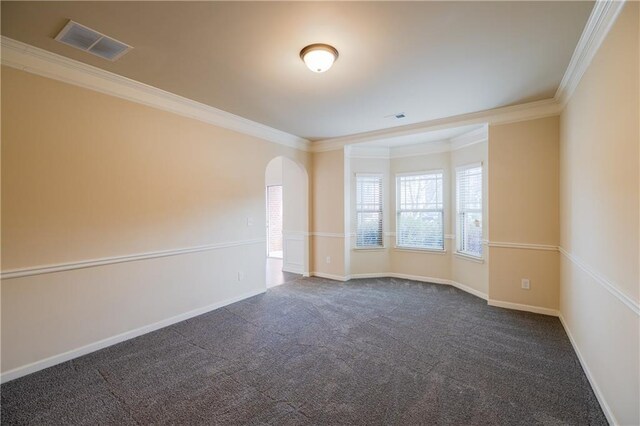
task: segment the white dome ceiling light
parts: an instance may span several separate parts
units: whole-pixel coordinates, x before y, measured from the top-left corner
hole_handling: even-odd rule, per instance
[[[333,64],[338,57],[338,51],[333,47],[326,44],[317,43],[306,46],[300,51],[300,56],[310,70],[317,73],[322,73],[328,70]]]

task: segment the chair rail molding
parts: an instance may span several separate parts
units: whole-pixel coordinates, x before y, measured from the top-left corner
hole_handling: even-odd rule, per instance
[[[640,304],[624,293],[619,288],[616,284],[609,280],[599,273],[594,270],[591,266],[576,256],[559,246],[559,250],[561,254],[591,277],[593,280],[604,288],[627,307],[633,311],[636,315],[640,316]]]
[[[175,249],[116,256],[62,263],[20,268],[2,271],[0,277],[2,280],[11,279],[58,272],[95,267],[114,264],[158,258],[227,248],[267,243],[265,238],[259,238],[257,239],[243,240],[219,243]]]
[[[528,243],[502,242],[490,241],[486,244],[490,247],[506,248],[521,249],[532,250],[555,251],[559,251],[559,247],[555,245],[532,244]]]

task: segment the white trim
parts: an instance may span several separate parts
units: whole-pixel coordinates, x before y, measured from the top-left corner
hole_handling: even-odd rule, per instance
[[[1,60],[2,64],[28,72],[61,81],[95,91],[195,119],[217,126],[297,149],[306,151],[310,150],[310,141],[305,139],[233,114],[127,78],[6,37],[2,35],[0,42],[2,51]]]
[[[610,425],[617,425],[621,424],[617,420],[612,410],[606,400],[603,393],[595,380],[594,376],[591,372],[586,361],[579,348],[561,312],[558,317],[570,341],[585,374],[608,421]]]
[[[640,316],[640,304],[621,291],[617,285],[600,274],[579,258],[561,247],[559,247],[560,253],[590,276],[592,279],[604,288],[626,306],[633,311],[636,315]]]
[[[534,250],[555,251],[559,251],[559,247],[552,245],[530,244],[523,243],[505,242],[499,242],[489,241],[488,244],[489,247],[507,248],[520,249]]]
[[[353,174],[356,177],[375,177],[382,178],[384,177],[384,173],[374,172],[357,172]]]
[[[502,124],[559,115],[561,111],[559,103],[554,99],[547,99],[543,100],[471,113],[431,120],[419,123],[352,135],[313,142],[310,147],[311,152],[322,152],[343,149],[344,146],[348,145],[374,141],[384,141],[391,142],[395,139],[409,136],[413,136],[438,130],[476,124]]]
[[[310,149],[314,153],[341,149],[347,145],[376,141],[391,141],[432,131],[474,124],[504,124],[559,115],[571,96],[623,7],[626,0],[597,0],[558,88],[553,98],[544,100],[447,117],[427,121],[419,123],[313,142]]]
[[[439,174],[443,175],[443,180],[444,178],[444,174],[445,170],[441,168],[436,168],[438,169],[433,169],[418,171],[405,172],[401,172],[395,173],[396,181],[398,177],[405,177],[418,176],[435,174]]]
[[[388,247],[383,245],[384,246],[370,246],[372,247],[365,246],[355,247],[357,246],[352,247],[351,250],[356,252],[379,251],[383,251],[388,249]]]
[[[381,273],[352,274],[349,278],[352,279],[375,278],[393,278],[404,279],[435,284],[445,285],[449,285],[471,294],[484,300],[487,300],[488,296],[484,293],[468,286],[449,279],[438,278],[413,275],[389,272],[385,272]]]
[[[426,142],[401,146],[395,146],[390,149],[389,159],[398,159],[429,155],[448,152],[452,150],[452,148],[449,140],[445,139],[445,140]]]
[[[446,249],[435,249],[415,247],[394,246],[394,250],[398,251],[411,252],[442,255],[448,254]]]
[[[455,238],[455,234],[445,234],[445,239],[454,240]]]
[[[350,149],[346,152],[347,158],[374,159],[390,159],[390,148],[388,147],[375,146],[359,145],[354,145],[349,147]]]
[[[348,234],[340,233],[320,232],[313,232],[309,235],[316,237],[337,238],[346,238]]]
[[[454,151],[465,148],[478,143],[487,142],[488,140],[488,125],[485,124],[479,128],[470,132],[454,137],[450,139],[451,151]]]
[[[347,145],[347,158],[362,159],[397,159],[451,152],[479,143],[488,141],[487,126],[485,125],[480,128],[450,139],[446,139],[400,145],[402,141],[399,137],[389,141],[390,144],[399,144],[388,146],[373,146],[365,144],[361,144]]]
[[[347,276],[342,276],[320,272],[311,272],[310,275],[311,276],[333,280],[338,281],[345,282],[347,281],[351,278]]]
[[[451,285],[461,290],[476,296],[484,300],[488,300],[488,295],[478,290],[472,288],[464,284],[455,281],[451,281]]]
[[[485,262],[484,257],[479,257],[456,251],[455,250],[454,255],[457,257],[464,260],[470,261],[481,264]]]
[[[244,240],[213,244],[176,249],[150,252],[119,256],[108,257],[71,262],[30,267],[2,271],[0,277],[3,280],[72,270],[88,268],[120,263],[151,259],[219,249],[265,243],[265,238]]]
[[[488,299],[488,305],[503,308],[509,309],[529,312],[547,315],[554,316],[559,316],[559,311],[555,309],[546,308],[530,305],[521,304],[491,299]]]
[[[596,54],[598,50],[622,9],[626,0],[597,0],[594,6],[580,38],[573,53],[572,57],[558,88],[555,94],[554,99],[564,108]]]
[[[5,372],[0,375],[0,383],[4,383],[32,373],[79,357],[113,345],[142,335],[168,326],[203,314],[222,307],[257,295],[265,292],[265,288],[245,293],[239,296],[231,298],[199,308],[147,325],[77,348],[72,350],[37,361]]]
[[[478,290],[472,288],[464,284],[448,279],[420,276],[388,272],[374,273],[352,274],[348,276],[342,276],[313,272],[312,275],[344,282],[352,279],[375,278],[396,278],[436,284],[450,285],[475,296],[487,301],[487,305],[515,310],[523,311],[559,317],[559,310],[535,306],[489,299],[488,295]]]
[[[347,145],[373,141],[394,139],[444,129],[475,124],[502,124],[559,115],[571,96],[623,7],[625,1],[597,0],[554,97],[549,99],[436,119],[419,123],[314,142],[191,100],[158,89],[97,68],[6,37],[1,36],[2,64],[26,71],[161,109],[298,149],[313,152],[321,152],[341,149]]]

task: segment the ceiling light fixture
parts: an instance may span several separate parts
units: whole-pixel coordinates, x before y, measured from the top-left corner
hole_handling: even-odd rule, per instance
[[[300,56],[310,70],[317,73],[321,73],[327,71],[338,57],[338,51],[332,46],[325,44],[317,43],[306,46],[300,51]]]

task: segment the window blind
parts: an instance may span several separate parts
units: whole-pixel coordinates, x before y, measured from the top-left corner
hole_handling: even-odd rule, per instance
[[[383,230],[382,179],[382,175],[356,175],[356,247],[383,247]]]
[[[457,216],[456,222],[457,236],[457,251],[461,253],[477,257],[482,257],[482,167],[480,163],[475,165],[467,166],[456,170],[456,194]]]
[[[443,203],[443,173],[440,171],[428,173],[411,175],[401,175],[396,177],[397,199],[396,245],[400,247],[444,250]]]

